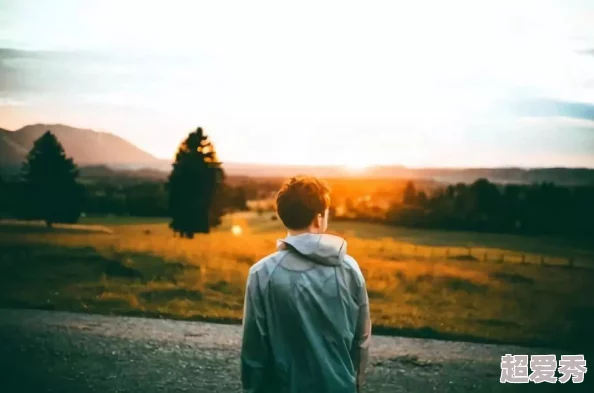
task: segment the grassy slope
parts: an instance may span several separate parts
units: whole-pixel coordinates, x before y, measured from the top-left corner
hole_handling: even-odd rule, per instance
[[[4,230],[0,237],[0,306],[14,306],[193,319],[206,319],[234,322],[241,320],[245,277],[250,266],[273,249],[276,238],[282,236],[278,223],[251,215],[240,215],[227,220],[220,231],[188,240],[173,238],[165,223],[151,220],[100,222],[113,230],[113,234],[69,231],[35,232]],[[583,341],[594,328],[594,271],[589,269],[570,269],[562,267],[438,259],[430,260],[403,258],[398,253],[403,244],[391,239],[367,239],[347,234],[350,253],[359,261],[367,280],[375,330],[416,336],[542,344],[582,349],[587,344]],[[245,228],[242,236],[232,236],[228,230],[233,223]],[[381,228],[363,228],[366,234],[385,231]],[[346,224],[338,223],[335,227],[340,233],[347,230]],[[362,228],[351,224],[348,230],[356,231]],[[548,242],[542,247],[562,247]],[[89,218],[84,224],[94,224]]]

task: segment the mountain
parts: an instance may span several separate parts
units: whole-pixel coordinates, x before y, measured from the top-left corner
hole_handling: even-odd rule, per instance
[[[88,129],[81,129],[59,124],[48,125],[44,124],[27,125],[16,131],[8,131],[0,128],[0,166],[19,166],[25,159],[28,152],[32,147],[35,140],[48,130],[52,132],[62,144],[67,155],[73,158],[79,166],[92,165],[105,165],[116,167],[141,168],[145,167],[166,169],[167,162],[159,159],[144,151],[120,137],[110,133],[96,131]]]
[[[0,128],[0,165],[11,165],[22,161],[23,157],[27,154],[28,150],[12,139],[13,132]]]
[[[110,179],[114,181],[138,179],[155,180],[165,180],[171,168],[171,161],[159,159],[140,149],[131,143],[111,133],[76,128],[58,124],[54,125],[37,124],[26,126],[16,131],[10,131],[0,128],[0,170],[11,175],[17,173],[34,141],[46,131],[51,130],[62,144],[68,156],[71,156],[80,168],[82,176],[91,179]],[[446,183],[470,183],[479,178],[486,178],[495,183],[515,183],[522,184],[540,182],[553,182],[560,185],[578,185],[585,184],[594,185],[594,169],[582,168],[538,168],[534,169],[516,168],[408,168],[401,166],[376,166],[356,173],[339,166],[313,166],[252,164],[223,162],[223,166],[228,176],[237,176],[283,178],[302,173],[327,178],[355,177],[401,179],[431,180]]]
[[[481,178],[485,178],[494,183],[511,183],[522,184],[550,182],[560,185],[594,185],[594,169],[586,168],[467,168],[417,168],[395,167],[386,166],[369,169],[367,176],[383,178],[404,178],[429,179],[446,183],[469,183]]]

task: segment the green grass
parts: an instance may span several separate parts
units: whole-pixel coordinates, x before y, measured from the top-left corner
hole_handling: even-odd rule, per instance
[[[562,265],[568,264],[571,257],[576,265],[594,268],[594,242],[588,242],[584,240],[575,240],[543,236],[522,236],[518,235],[436,230],[413,229],[379,224],[344,221],[337,221],[330,224],[331,230],[348,238],[394,241],[398,244],[398,254],[407,257],[428,257],[432,255],[445,257],[450,256],[467,256],[469,249],[474,259],[484,260],[486,255],[487,259],[496,261],[500,260],[503,254],[505,260],[512,262],[521,262],[523,255],[525,262],[541,263],[544,256],[544,262],[549,264]],[[282,225],[279,220],[274,221],[269,218],[273,215],[268,213],[261,216],[251,213],[245,213],[238,216],[237,222],[253,228],[256,233],[282,232]]]
[[[244,284],[249,267],[274,249],[275,240],[284,235],[279,223],[270,220],[270,215],[241,214],[226,218],[220,229],[208,235],[200,235],[192,240],[174,238],[165,221],[116,219],[111,225],[106,220],[84,219],[85,228],[94,225],[107,225],[112,233],[79,231],[74,227],[41,230],[33,226],[21,226],[17,232],[13,226],[0,224],[0,306],[69,310],[124,315],[162,316],[181,319],[240,322],[242,314]],[[431,259],[406,257],[401,251],[416,244],[437,244],[434,249],[450,248],[452,253],[465,251],[462,233],[427,232],[406,230],[367,224],[335,223],[333,230],[347,235],[349,252],[359,261],[367,282],[375,331],[413,336],[548,345],[584,350],[592,347],[591,333],[594,328],[594,269],[516,263],[512,260],[505,263],[450,259],[435,256]],[[522,249],[523,239],[494,236],[485,236],[481,246],[493,252],[554,252],[556,247],[563,247],[564,242],[543,241],[541,250],[534,244]],[[231,225],[239,225],[244,229],[241,237],[230,234]],[[512,245],[505,248],[506,239]]]

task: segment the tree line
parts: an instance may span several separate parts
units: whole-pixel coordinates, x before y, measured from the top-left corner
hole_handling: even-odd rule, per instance
[[[257,199],[268,195],[279,186],[273,180],[263,185],[244,178],[239,185],[232,186],[226,177],[213,145],[202,129],[197,127],[179,146],[171,173],[166,181],[156,180],[122,184],[107,182],[83,182],[79,177],[79,170],[71,158],[67,157],[60,143],[49,130],[35,142],[22,167],[19,181],[9,181],[0,178],[0,214],[22,219],[43,220],[50,226],[56,223],[76,223],[82,213],[103,215],[158,216],[171,217],[170,228],[179,236],[192,238],[195,233],[205,233],[221,223],[222,216],[230,212],[248,209],[247,200]],[[394,201],[389,208],[381,208],[371,203],[367,206],[355,205],[348,197],[343,207],[352,219],[377,221],[394,225],[421,228],[536,234],[548,234],[585,237],[594,235],[594,186],[560,187],[552,183],[499,185],[482,178],[471,184],[462,183],[440,187],[424,187],[423,183],[407,182],[401,200]],[[330,212],[336,213],[334,205]]]
[[[79,178],[79,171],[72,158],[67,157],[61,144],[49,130],[36,140],[22,167],[19,180],[15,182],[9,182],[0,178],[0,214],[27,220],[44,220],[49,228],[56,223],[74,223],[78,221],[82,213],[142,216],[167,216],[171,218],[170,227],[178,236],[191,238],[196,233],[208,233],[211,228],[220,224],[222,216],[232,211],[247,210],[246,191],[241,187],[233,187],[225,182],[225,175],[214,146],[201,128],[197,128],[180,144],[172,170],[166,182],[150,181],[135,184],[121,185],[99,182],[84,184]]]
[[[480,179],[469,185],[462,183],[439,188],[429,195],[424,191],[416,189],[414,182],[408,182],[401,201],[394,203],[386,213],[385,220],[391,224],[410,227],[514,233],[561,235],[584,237],[592,237],[594,233],[594,186],[561,187],[551,183],[524,185],[510,184],[501,186],[484,179]]]

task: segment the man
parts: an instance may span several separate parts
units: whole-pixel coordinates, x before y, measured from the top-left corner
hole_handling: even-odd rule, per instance
[[[251,267],[247,281],[244,310],[241,367],[243,391],[251,393],[269,392],[280,393],[354,393],[360,391],[367,358],[371,331],[368,298],[364,278],[355,260],[346,253],[346,242],[342,238],[324,233],[327,229],[330,200],[329,189],[321,180],[312,177],[298,176],[286,181],[278,193],[276,200],[278,216],[288,231],[287,237],[277,242],[278,251],[266,257]]]

